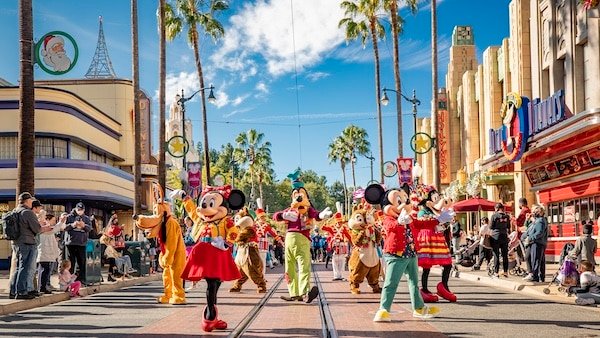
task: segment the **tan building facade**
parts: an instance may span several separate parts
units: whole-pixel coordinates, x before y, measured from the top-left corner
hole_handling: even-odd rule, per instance
[[[547,1],[514,0],[509,4],[510,36],[502,40],[499,45],[486,48],[483,53],[482,64],[464,70],[464,60],[456,58],[456,45],[451,47],[446,83],[449,114],[459,122],[461,134],[451,133],[452,172],[454,183],[458,181],[457,171],[463,168],[471,179],[479,175],[486,175],[480,194],[489,199],[514,206],[521,196],[527,198],[530,203],[543,203],[549,209],[548,220],[551,227],[551,241],[546,255],[555,256],[565,242],[573,240],[580,231],[581,222],[591,219],[596,220],[600,215],[600,164],[600,92],[597,88],[600,83],[600,9],[585,10],[576,0]],[[427,162],[427,154],[420,161]]]

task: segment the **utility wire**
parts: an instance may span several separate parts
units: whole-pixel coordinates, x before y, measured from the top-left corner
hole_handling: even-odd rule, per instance
[[[297,113],[298,134],[299,150],[299,163],[301,169],[302,167],[302,137],[300,119],[299,93],[298,81],[297,62],[295,40],[295,34],[294,15],[293,0],[290,0],[291,14],[292,33],[292,37],[294,57],[295,88],[296,93]]]

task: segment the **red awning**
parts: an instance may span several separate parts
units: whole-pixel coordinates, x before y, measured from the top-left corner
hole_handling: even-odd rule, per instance
[[[480,197],[476,197],[461,201],[454,204],[453,209],[457,212],[467,212],[488,211],[494,211],[495,209],[496,202],[491,201]],[[510,211],[511,207],[504,205],[505,211]]]

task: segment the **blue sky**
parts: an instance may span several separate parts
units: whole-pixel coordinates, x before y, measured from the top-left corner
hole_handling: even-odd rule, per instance
[[[325,175],[330,183],[341,178],[339,164],[328,164],[327,146],[348,124],[353,123],[366,129],[376,158],[378,153],[373,57],[371,45],[364,48],[357,42],[346,43],[342,31],[336,27],[343,14],[339,8],[340,0],[269,0],[247,1],[231,0],[229,9],[221,18],[227,34],[217,44],[205,36],[200,43],[206,83],[216,86],[217,105],[208,105],[209,143],[212,149],[233,141],[236,135],[251,128],[261,131],[271,143],[276,175],[281,179],[299,165]],[[78,63],[70,73],[60,76],[47,75],[40,69],[35,70],[36,79],[82,78],[89,66],[96,46],[99,14],[103,16],[106,41],[116,74],[121,78],[131,78],[131,62],[129,0],[83,1],[63,0],[45,1],[35,0],[34,5],[34,37],[38,39],[47,32],[55,30],[66,31],[77,40],[80,52]],[[483,52],[488,46],[501,44],[501,40],[509,34],[508,0],[477,1],[467,0],[438,0],[439,85],[444,86],[452,28],[457,25],[473,25],[479,62]],[[402,10],[405,21],[404,32],[400,39],[403,90],[409,97],[415,88],[421,101],[418,116],[430,115],[431,86],[430,19],[429,1],[423,1],[416,16]],[[156,0],[143,0],[139,3],[141,87],[154,98],[158,87],[158,35],[156,25]],[[198,88],[193,55],[184,36],[167,44],[167,103],[182,87],[188,94]],[[0,41],[3,46],[15,46],[4,51],[0,57],[0,77],[16,84],[18,79],[18,29],[17,0],[0,2]],[[385,161],[396,158],[396,130],[395,107],[393,100],[383,108],[384,142]],[[394,87],[391,39],[380,41],[382,86]],[[410,102],[403,102],[404,155],[408,157],[413,154],[408,144],[413,132]],[[194,121],[194,141],[201,140],[201,110],[198,100],[187,102],[188,117]],[[369,160],[359,157],[356,172],[358,185],[365,185],[370,179]],[[157,103],[153,107],[155,140],[157,144]],[[294,69],[294,41],[296,49],[297,87]],[[293,8],[295,35],[292,34],[292,4]],[[379,175],[375,160],[375,179]]]

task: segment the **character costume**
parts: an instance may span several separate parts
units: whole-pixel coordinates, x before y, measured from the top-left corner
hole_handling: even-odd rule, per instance
[[[285,277],[288,288],[289,296],[281,296],[281,298],[287,301],[304,301],[308,303],[312,302],[318,295],[319,290],[316,286],[310,287],[311,256],[310,249],[311,244],[310,235],[310,228],[314,221],[319,221],[331,217],[332,212],[327,208],[319,213],[311,204],[308,194],[303,184],[299,179],[300,171],[299,170],[287,176],[293,180],[292,202],[290,208],[277,212],[273,215],[273,219],[278,222],[285,222],[287,226],[287,231],[285,241]]]
[[[418,289],[418,271],[415,241],[413,236],[412,219],[409,215],[411,209],[408,198],[409,194],[409,186],[403,185],[401,189],[391,189],[386,192],[380,184],[373,184],[365,189],[365,200],[372,204],[380,204],[383,209],[384,217],[383,224],[386,234],[383,250],[387,268],[379,309],[372,321],[379,322],[391,322],[390,314],[391,306],[401,278],[406,273],[408,277],[408,285],[414,317],[423,318],[431,318],[439,313],[439,308],[429,307],[424,304]]]
[[[238,190],[232,190],[229,185],[217,187],[204,187],[198,204],[181,190],[173,191],[173,198],[183,198],[183,206],[194,224],[191,233],[196,243],[189,255],[181,277],[186,280],[195,281],[205,279],[207,283],[207,288],[206,292],[207,304],[203,311],[202,328],[205,332],[210,332],[215,329],[227,329],[227,323],[218,317],[218,310],[216,306],[218,289],[223,281],[237,280],[242,277],[234,261],[231,251],[232,244],[236,240],[238,233],[233,221],[228,215],[230,210],[238,210],[243,206],[245,199],[244,193]]]
[[[272,236],[275,241],[281,241],[281,237],[275,232],[271,226],[268,221],[267,216],[263,208],[262,199],[258,198],[256,201],[257,203],[255,228],[258,241],[258,246],[260,257],[262,261],[263,265],[263,274],[265,274],[266,267],[267,263],[266,260],[269,249],[269,244],[268,235]]]
[[[441,210],[446,201],[440,198],[439,193],[432,187],[420,187],[421,196],[424,197],[419,204],[419,210],[417,214],[417,218],[413,220],[413,227],[418,233],[417,238],[418,246],[418,263],[422,270],[421,282],[422,286],[421,290],[421,294],[425,302],[438,302],[439,296],[451,302],[456,302],[457,298],[453,293],[449,291],[448,283],[452,265],[452,260],[449,248],[444,233],[445,229],[444,224],[452,220],[454,213],[450,210]],[[428,279],[431,267],[436,265],[442,266],[443,270],[442,275],[442,281],[437,284],[437,296],[428,290]]]
[[[263,270],[264,266],[259,254],[258,241],[257,232],[254,225],[254,221],[248,209],[245,207],[237,213],[235,217],[235,224],[239,232],[236,240],[237,250],[235,261],[241,275],[241,278],[237,280],[229,291],[232,292],[240,292],[244,283],[250,278],[256,284],[258,293],[265,293],[267,290]]]
[[[183,282],[181,275],[185,265],[186,254],[182,231],[178,221],[171,214],[171,207],[169,203],[165,202],[163,190],[160,185],[153,183],[153,187],[155,198],[152,215],[134,215],[133,217],[138,228],[149,231],[148,238],[157,238],[159,243],[160,248],[159,263],[163,270],[162,279],[163,277],[164,293],[157,301],[164,304],[168,303],[176,305],[182,304],[186,304],[185,292],[183,288]]]
[[[360,285],[366,277],[368,283],[371,287],[374,293],[380,293],[379,278],[381,266],[380,260],[377,251],[377,246],[381,239],[381,233],[374,226],[367,224],[367,211],[360,205],[355,207],[351,216],[348,222],[350,228],[351,240],[353,248],[348,264],[350,272],[350,289],[353,294],[360,294]]]

